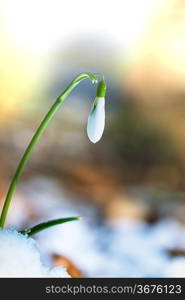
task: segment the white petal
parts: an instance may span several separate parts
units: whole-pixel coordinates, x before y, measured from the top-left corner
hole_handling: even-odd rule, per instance
[[[105,98],[103,97],[96,97],[95,101],[94,102],[88,118],[87,129],[87,134],[90,140],[94,143],[98,142],[101,138],[104,130],[105,124]]]

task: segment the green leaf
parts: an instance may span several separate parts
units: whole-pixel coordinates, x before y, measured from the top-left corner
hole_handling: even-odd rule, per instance
[[[31,236],[41,231],[53,226],[62,224],[67,222],[79,220],[82,218],[78,217],[70,217],[68,218],[62,218],[56,219],[41,223],[29,229],[26,229],[22,231],[19,232],[22,234],[28,234],[26,235]]]

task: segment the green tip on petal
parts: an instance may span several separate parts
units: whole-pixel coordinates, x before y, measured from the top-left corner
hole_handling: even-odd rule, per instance
[[[107,89],[106,84],[104,78],[99,82],[97,89],[97,91],[96,96],[99,97],[105,97],[106,95],[106,87]]]

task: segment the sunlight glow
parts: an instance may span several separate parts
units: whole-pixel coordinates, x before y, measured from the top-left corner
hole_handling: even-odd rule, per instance
[[[4,0],[3,9],[6,23],[5,25],[9,36],[19,48],[21,47],[29,51],[49,51],[57,46],[61,46],[76,35],[96,33],[111,40],[113,44],[116,43],[120,46],[129,49],[135,42],[145,26],[150,17],[151,12],[153,12],[158,0],[132,0],[128,1],[124,0],[111,1],[103,0],[93,0],[93,2],[82,0],[75,1],[73,0],[64,1],[58,0],[34,0],[30,1],[24,0]]]

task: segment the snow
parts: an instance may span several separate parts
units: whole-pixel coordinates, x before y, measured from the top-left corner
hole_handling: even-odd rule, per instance
[[[141,220],[127,219],[123,218],[98,222],[98,211],[91,205],[76,199],[75,200],[55,181],[36,178],[34,181],[28,182],[28,189],[24,185],[24,191],[28,195],[30,200],[27,199],[26,205],[33,205],[36,211],[40,213],[41,218],[29,226],[34,225],[42,221],[61,217],[78,216],[82,216],[82,220],[63,224],[46,230],[35,236],[42,254],[42,258],[47,265],[52,264],[51,258],[54,253],[65,256],[69,259],[81,270],[85,277],[185,277],[185,256],[172,257],[169,253],[170,250],[177,249],[185,250],[185,226],[174,218],[163,218],[154,224],[148,224]],[[60,269],[55,268],[49,273],[44,271],[45,276],[59,277]],[[35,276],[42,276],[38,270],[35,270]],[[8,256],[14,257],[16,255],[12,254]],[[0,255],[2,251],[0,248]]]
[[[71,277],[67,273],[65,269],[62,267],[51,269],[51,270],[42,263],[41,257],[35,241],[33,239],[19,233],[14,229],[0,229],[0,277]]]
[[[174,259],[169,264],[164,271],[163,276],[166,277],[185,277],[185,258],[183,257],[179,257]]]
[[[75,224],[71,223],[66,224],[65,227],[60,226],[57,228],[50,229],[43,234],[39,234],[39,243],[42,249],[47,253],[56,253],[65,255],[77,265],[87,277],[179,277],[185,277],[185,257],[174,258],[169,255],[168,250],[180,247],[182,239],[185,239],[184,235],[182,235],[183,230],[177,222],[168,219],[160,222],[153,226],[143,223],[135,223],[130,220],[122,220],[121,225],[107,224],[101,228],[94,228],[90,226],[83,220]]]

